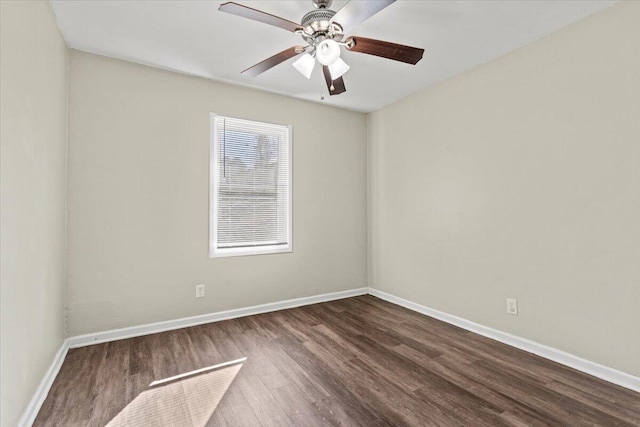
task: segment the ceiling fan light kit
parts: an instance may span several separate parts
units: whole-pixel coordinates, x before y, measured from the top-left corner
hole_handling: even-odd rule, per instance
[[[308,53],[306,53],[303,55],[292,64],[294,68],[296,68],[302,75],[308,79],[310,79],[313,70],[315,65],[315,60],[313,56]]]
[[[422,58],[424,49],[361,37],[352,36],[343,41],[344,34],[356,26],[397,0],[348,1],[338,12],[329,9],[333,0],[312,0],[315,9],[304,15],[300,24],[230,1],[221,5],[218,10],[275,26],[300,35],[308,46],[296,46],[283,51],[243,71],[243,74],[254,77],[283,62],[296,56],[302,55],[291,65],[309,80],[313,71],[316,59],[321,64],[330,95],[337,95],[346,91],[342,77],[350,68],[340,57],[342,47],[354,52],[364,53],[415,65]]]
[[[350,66],[345,63],[341,58],[337,58],[333,63],[329,65],[329,69],[332,79],[335,80],[341,77],[350,69]]]
[[[330,65],[334,63],[339,59],[340,55],[340,48],[336,41],[332,39],[328,38],[323,40],[317,45],[316,50],[316,56],[319,62],[323,65]]]

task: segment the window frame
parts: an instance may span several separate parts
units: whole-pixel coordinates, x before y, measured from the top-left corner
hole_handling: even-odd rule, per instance
[[[210,112],[210,141],[209,164],[209,258],[288,253],[293,252],[293,129],[291,125],[283,125],[236,117],[225,116]],[[216,117],[240,119],[254,122],[286,127],[288,134],[287,148],[288,152],[288,187],[287,232],[287,245],[280,244],[224,248],[217,248],[218,228],[218,201],[217,196],[219,187],[220,159],[220,154],[216,146],[216,136],[215,121]]]

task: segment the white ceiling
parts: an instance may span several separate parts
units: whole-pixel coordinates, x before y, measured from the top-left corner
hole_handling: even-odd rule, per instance
[[[304,44],[299,36],[279,28],[217,11],[222,1],[162,1],[50,0],[62,33],[69,47],[76,49],[239,85],[251,87],[358,111],[369,112],[540,38],[588,15],[612,5],[615,1],[586,0],[554,1],[437,1],[399,0],[357,27],[352,34],[425,48],[424,58],[415,66],[354,52],[343,52],[342,57],[352,68],[344,77],[347,93],[329,97],[318,66],[309,81],[291,66],[292,59],[254,78],[241,75],[242,70],[291,46]],[[266,1],[235,1],[296,22],[313,7],[310,0]],[[339,10],[346,0],[335,0],[332,9]],[[320,101],[321,90],[325,95],[325,101]]]

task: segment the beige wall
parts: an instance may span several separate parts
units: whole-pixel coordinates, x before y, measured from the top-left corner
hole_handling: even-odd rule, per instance
[[[0,213],[1,253],[0,279],[1,283],[1,425],[14,427],[51,363],[64,338],[65,248],[66,152],[68,54],[48,3],[41,1],[20,2],[0,1],[0,75],[1,209]]]
[[[522,49],[368,115],[370,284],[377,289],[640,376],[640,24],[640,2],[621,4],[577,23]],[[506,314],[505,297],[518,298],[520,314],[516,317]]]
[[[366,115],[227,85],[71,50],[69,105],[70,122],[69,141],[68,256],[68,318],[70,335],[119,328],[366,286]],[[276,123],[293,125],[293,187],[294,253],[208,259],[209,112]],[[206,283],[206,298],[195,299],[195,284]]]

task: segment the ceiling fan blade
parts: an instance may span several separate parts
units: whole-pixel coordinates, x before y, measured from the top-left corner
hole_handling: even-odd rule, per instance
[[[301,25],[268,13],[232,2],[228,2],[220,5],[219,10],[225,12],[257,21],[285,29],[289,31],[294,32],[301,29]]]
[[[396,1],[397,0],[373,0],[369,1],[353,0],[348,2],[335,14],[331,20],[332,23],[336,23],[341,26],[345,34],[349,33],[353,28]]]
[[[306,48],[303,46],[294,46],[276,54],[256,64],[249,68],[246,69],[241,73],[249,76],[254,77],[283,62],[300,54],[304,52]]]
[[[323,72],[329,91],[329,95],[338,95],[346,91],[345,85],[342,77],[335,80],[332,80],[331,74],[328,66],[323,66]]]
[[[364,53],[407,63],[414,65],[423,58],[424,49],[383,41],[361,37],[349,37],[346,41],[346,46],[349,51]]]

